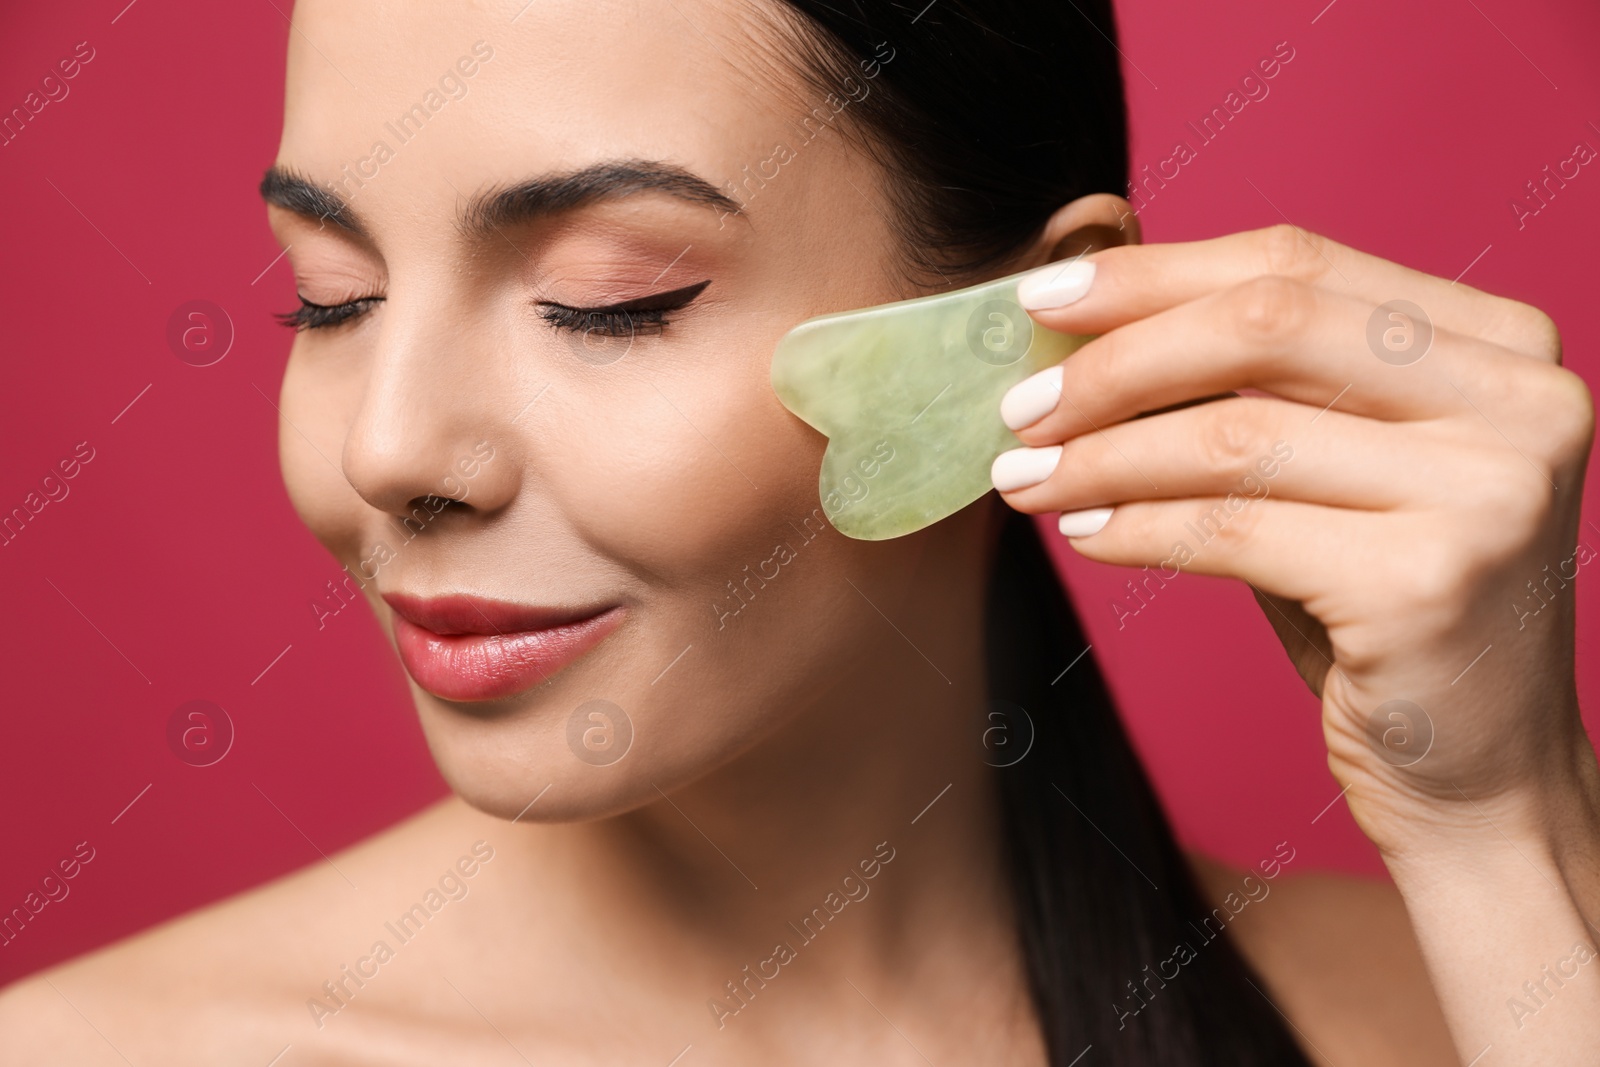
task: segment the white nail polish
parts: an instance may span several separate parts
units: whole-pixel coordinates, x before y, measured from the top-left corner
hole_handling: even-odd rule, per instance
[[[1079,259],[1062,264],[1055,264],[1036,271],[1020,280],[1017,289],[1018,299],[1024,309],[1037,310],[1061,307],[1080,299],[1090,290],[1097,268],[1094,261]]]
[[[1104,528],[1114,511],[1110,506],[1069,512],[1063,512],[1059,519],[1059,530],[1065,536],[1071,538],[1091,536]]]
[[[1056,409],[1062,394],[1063,366],[1057,365],[1035,374],[1011,387],[1003,396],[1000,407],[1001,418],[1009,429],[1018,430],[1030,425]]]
[[[1032,486],[1045,481],[1057,467],[1062,450],[1061,444],[1037,448],[1024,447],[1010,450],[999,455],[992,464],[991,475],[994,486],[1003,493]]]

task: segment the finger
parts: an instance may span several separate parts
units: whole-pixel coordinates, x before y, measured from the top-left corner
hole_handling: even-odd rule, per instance
[[[1103,528],[1091,535],[1071,538],[1072,547],[1081,555],[1100,562],[1148,569],[1163,582],[1183,572],[1242,579],[1270,594],[1302,602],[1314,613],[1317,599],[1346,583],[1345,568],[1364,565],[1358,546],[1382,541],[1358,525],[1394,521],[1387,517],[1286,500],[1199,498],[1169,501],[1139,501],[1116,506]]]
[[[1447,440],[1439,427],[1389,423],[1264,397],[1235,397],[1112,425],[1053,446],[1016,448],[995,459],[993,479],[1008,505],[1025,512],[1070,511],[1137,500],[1239,495],[1251,499],[1277,497],[1347,508],[1381,510],[1427,504],[1449,494],[1451,482],[1439,474],[1461,467],[1463,446],[1458,435]]]
[[[1467,404],[1449,382],[1507,375],[1488,365],[1494,361],[1529,366],[1484,342],[1439,332],[1429,338],[1424,361],[1399,365],[1375,357],[1363,342],[1366,312],[1357,302],[1287,278],[1258,278],[1117,328],[1086,343],[1059,365],[1025,380],[1006,394],[1000,413],[1027,444],[1047,443],[1199,396],[1255,388],[1320,409],[1337,401],[1339,409],[1390,420],[1430,418],[1463,411]],[[1449,380],[1433,370],[1443,365],[1451,372]]]
[[[1550,317],[1529,305],[1405,267],[1287,224],[1195,242],[1119,246],[1099,251],[1088,257],[1041,269],[1019,286],[1019,298],[1041,324],[1061,332],[1096,334],[1262,276],[1281,276],[1335,291],[1359,303],[1370,317],[1380,304],[1402,299],[1415,304],[1435,328],[1483,338],[1520,354],[1558,361],[1560,341]],[[1063,306],[1051,306],[1055,299],[1081,294]],[[1092,275],[1085,291],[1083,274]]]

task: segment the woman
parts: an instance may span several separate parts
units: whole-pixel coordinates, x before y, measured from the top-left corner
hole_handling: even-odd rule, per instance
[[[1600,967],[1590,967],[1600,905],[1600,774],[1577,713],[1570,598],[1513,619],[1503,605],[1573,547],[1593,408],[1540,311],[1419,274],[1290,227],[1145,248],[1126,200],[1125,117],[1107,6],[937,0],[920,12],[794,0],[546,1],[440,9],[308,0],[295,9],[283,143],[262,188],[303,299],[282,396],[281,465],[294,504],[395,639],[433,755],[457,796],[323,863],[20,984],[0,999],[4,1062],[1369,1064],[1590,1062],[1600,1049]],[[1247,580],[1322,707],[1331,771],[1394,876],[1395,890],[1283,874],[1287,853],[1240,872],[1179,852],[1090,658],[1059,672],[1081,640],[1029,515],[1057,512],[1075,550],[1097,560]],[[1010,394],[1000,412],[1020,442],[994,465],[998,494],[898,541],[852,542],[821,522],[815,476],[824,442],[772,396],[767,361],[778,336],[808,316],[933,292],[1034,267],[1021,299],[1043,326],[1102,337]],[[983,741],[1019,705],[1037,732],[1021,758]]]

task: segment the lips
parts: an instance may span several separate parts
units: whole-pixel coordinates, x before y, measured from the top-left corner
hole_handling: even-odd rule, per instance
[[[543,682],[593,648],[620,624],[624,612],[620,605],[582,610],[519,605],[462,595],[426,599],[400,594],[383,594],[394,615],[394,629],[398,653],[409,674],[423,689],[443,699],[463,702],[492,700],[519,694]]]

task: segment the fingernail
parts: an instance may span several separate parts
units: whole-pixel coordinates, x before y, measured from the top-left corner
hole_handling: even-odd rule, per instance
[[[1035,374],[1011,387],[1003,396],[1000,407],[1001,418],[1010,430],[1018,430],[1032,424],[1056,409],[1062,394],[1063,366],[1057,365]]]
[[[1091,536],[1104,528],[1112,514],[1114,509],[1110,507],[1103,507],[1062,513],[1059,519],[1059,530],[1065,536],[1071,538]]]
[[[1096,271],[1096,262],[1079,258],[1064,264],[1055,264],[1030,273],[1019,282],[1017,290],[1018,300],[1024,309],[1035,310],[1062,307],[1083,297],[1090,290]]]
[[[1039,448],[1027,447],[1017,448],[1001,453],[994,461],[991,468],[991,475],[994,486],[1002,492],[1017,490],[1038,484],[1046,480],[1057,467],[1062,450],[1061,444]]]

